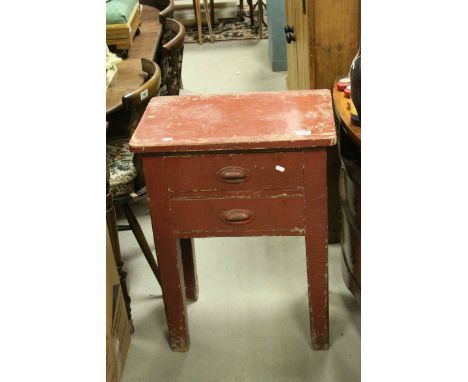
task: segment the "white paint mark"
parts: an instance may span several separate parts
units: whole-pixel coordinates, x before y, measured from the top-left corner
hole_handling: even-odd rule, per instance
[[[276,165],[275,169],[280,172],[284,172],[285,170],[286,169],[282,166],[278,165]]]
[[[300,131],[296,131],[296,135],[303,136],[308,136],[312,134],[313,133],[309,130],[298,130]]]
[[[171,141],[174,139],[171,137],[166,137],[161,140],[168,142],[166,141]]]
[[[149,93],[148,94],[148,89],[146,89],[140,93],[140,97],[142,101],[143,100],[147,98]]]

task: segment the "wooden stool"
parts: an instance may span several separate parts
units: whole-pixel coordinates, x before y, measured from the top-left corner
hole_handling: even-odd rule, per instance
[[[151,100],[130,142],[131,151],[141,154],[145,176],[156,250],[161,276],[170,346],[175,351],[189,351],[189,336],[186,305],[186,298],[198,298],[198,289],[194,255],[190,244],[190,238],[240,236],[305,236],[311,341],[313,349],[327,349],[329,341],[328,294],[327,205],[327,147],[337,143],[329,89],[304,91],[168,97],[158,97]],[[210,120],[199,110],[209,110]]]

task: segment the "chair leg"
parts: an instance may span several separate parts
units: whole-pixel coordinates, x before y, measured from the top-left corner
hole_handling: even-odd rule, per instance
[[[208,12],[208,1],[206,0],[204,0],[204,5],[206,18],[210,35],[211,43],[215,42],[214,41],[213,35],[212,28],[211,18]]]
[[[195,23],[198,24],[198,18],[196,8],[197,10],[196,5],[196,0],[192,0],[193,4],[194,13],[195,19]]]
[[[109,192],[106,199],[106,218],[111,244],[113,250],[115,262],[117,267],[117,271],[127,312],[131,334],[134,332],[134,328],[131,313],[131,297],[130,297],[126,281],[127,275],[123,268],[124,264],[121,258],[121,254],[118,236],[117,224],[114,206],[112,200],[112,195],[110,191]]]
[[[161,280],[158,266],[145,237],[140,225],[137,220],[133,212],[130,208],[128,204],[123,204],[121,205],[127,220],[138,243],[148,263],[160,286],[161,286]]]
[[[239,16],[242,21],[244,20],[245,13],[244,12],[244,4],[243,0],[240,0],[239,11]]]
[[[251,28],[253,28],[254,24],[254,10],[253,1],[251,0],[247,0],[249,7],[250,20]]]
[[[199,43],[200,45],[203,43],[202,30],[202,23],[200,5],[200,0],[195,0],[195,9],[197,22],[198,34]]]
[[[210,0],[210,15],[211,23],[214,28],[215,25],[215,13],[214,0]]]
[[[262,39],[263,35],[263,26],[264,22],[263,17],[263,2],[262,0],[258,0],[258,16],[259,34],[259,39]]]

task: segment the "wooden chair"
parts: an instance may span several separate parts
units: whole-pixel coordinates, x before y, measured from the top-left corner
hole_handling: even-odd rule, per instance
[[[150,6],[159,10],[159,14],[160,16],[173,18],[174,16],[175,5],[174,0],[140,0],[140,4]]]
[[[160,66],[162,73],[162,84],[161,95],[179,95],[180,88],[182,87],[182,81],[181,77],[185,34],[185,27],[178,21],[171,18],[160,19],[160,21],[164,23],[164,34],[162,38],[162,45],[159,50],[161,55],[157,57],[159,66]]]
[[[108,207],[107,219],[111,238],[113,242],[117,241],[117,245],[113,243],[120,280],[130,322],[131,322],[131,311],[130,304],[131,300],[126,283],[126,274],[123,269],[123,263],[120,256],[120,249],[117,231],[128,230],[132,231],[157,281],[161,284],[158,266],[139,223],[130,206],[134,202],[146,198],[146,190],[139,156],[135,156],[129,151],[128,142],[145,109],[147,104],[152,97],[158,95],[161,78],[161,71],[153,61],[141,58],[142,70],[149,76],[146,82],[138,89],[122,98],[124,109],[130,114],[129,133],[126,137],[113,137],[108,139],[106,144],[109,178]],[[126,226],[116,226],[109,203],[121,208],[128,222]]]

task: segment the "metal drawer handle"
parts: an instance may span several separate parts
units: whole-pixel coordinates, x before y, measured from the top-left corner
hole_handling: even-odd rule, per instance
[[[248,176],[248,170],[244,168],[236,166],[229,166],[223,168],[217,172],[217,176],[222,182],[229,183],[242,183],[246,181]]]
[[[224,222],[228,224],[237,225],[247,224],[249,223],[254,219],[255,215],[252,211],[244,209],[230,209],[232,210],[225,211],[221,217],[223,221]]]

